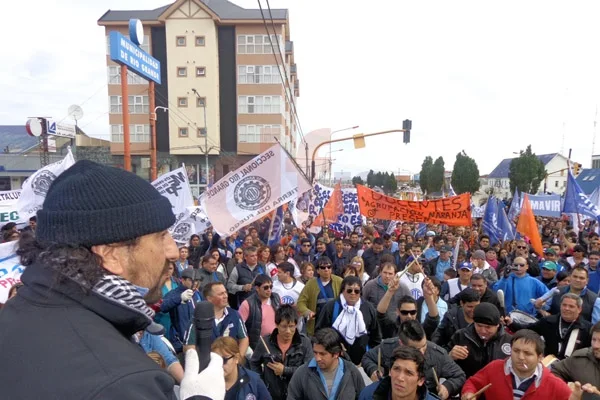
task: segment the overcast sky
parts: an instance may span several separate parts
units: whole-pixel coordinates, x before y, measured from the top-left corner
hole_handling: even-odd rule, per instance
[[[402,144],[402,133],[368,139],[366,149],[353,150],[350,144],[334,154],[334,171],[349,170],[355,173],[370,169],[419,171],[424,156],[443,156],[447,169],[451,171],[457,153],[464,149],[478,163],[481,174],[487,174],[503,159],[531,144],[536,154],[573,151],[573,159],[590,167],[596,108],[600,102],[599,21],[600,1],[519,1],[489,2],[475,1],[339,0],[270,0],[271,7],[290,9],[291,36],[294,42],[301,96],[298,100],[298,112],[304,133],[327,126],[334,130],[356,125],[365,133],[400,128],[404,119],[412,119],[414,127],[409,145]],[[6,18],[0,28],[3,39],[3,53],[0,65],[0,124],[24,124],[28,116],[50,116],[59,120],[64,118],[70,104],[81,104],[85,114],[79,125],[91,135],[108,138],[108,113],[104,31],[95,21],[108,9],[153,9],[169,2],[153,0],[54,1],[32,0],[25,5],[18,2],[6,2],[3,7]],[[257,8],[257,0],[235,0],[242,7]]]

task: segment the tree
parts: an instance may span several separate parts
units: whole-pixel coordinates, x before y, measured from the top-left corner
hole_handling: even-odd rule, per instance
[[[428,193],[432,193],[441,191],[443,187],[444,183],[445,175],[445,171],[444,160],[440,155],[435,161],[431,169],[431,172],[429,176],[428,189]]]
[[[433,166],[433,161],[432,157],[428,156],[423,161],[419,179],[419,184],[423,193],[428,192],[430,178]]]
[[[374,171],[371,169],[368,174],[367,177],[367,186],[371,188],[372,188],[375,186],[374,179]]]
[[[509,180],[511,193],[514,193],[516,187],[517,189],[522,192],[534,194],[537,193],[541,182],[545,179],[546,175],[545,167],[543,163],[531,150],[531,145],[528,145],[525,151],[520,150],[520,156],[512,160],[509,169]]]
[[[390,174],[385,174],[387,175],[386,180],[384,184],[384,188],[388,194],[392,194],[396,192],[398,188],[396,179],[393,173],[388,173]]]
[[[462,153],[457,154],[455,163],[453,168],[451,180],[452,187],[456,194],[469,193],[474,194],[480,189],[479,172],[478,167],[474,159],[468,156],[463,149]]]
[[[354,185],[358,184],[360,185],[364,185],[364,183],[361,177],[359,176],[354,176],[352,179],[352,184]]]

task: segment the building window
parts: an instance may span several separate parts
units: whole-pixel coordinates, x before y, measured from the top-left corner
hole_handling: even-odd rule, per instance
[[[239,96],[238,103],[238,113],[245,114],[281,114],[281,109],[282,103],[281,96]]]
[[[206,128],[198,128],[197,132],[197,136],[200,137],[202,137],[206,136]]]
[[[196,67],[196,76],[199,77],[205,77],[206,75],[206,68],[204,67]]]
[[[177,47],[182,47],[186,46],[186,37],[184,36],[177,36],[176,39],[176,43]]]
[[[150,125],[135,125],[129,124],[130,136],[130,143],[148,143],[150,140]],[[119,125],[111,125],[111,142],[123,143],[124,139],[123,124]]]
[[[270,143],[275,142],[275,137],[280,138],[282,134],[282,125],[238,125],[238,138],[239,142],[254,143]]]
[[[128,109],[130,114],[149,114],[149,96],[128,96]],[[109,113],[122,113],[122,96],[109,96]]]
[[[177,101],[178,107],[188,107],[188,101],[187,97],[178,97]]]
[[[558,188],[559,186],[559,181],[555,181],[555,187]]]
[[[593,160],[592,163],[592,167],[593,169],[597,169],[600,168],[600,159],[596,159],[598,160]]]
[[[567,182],[565,179],[562,183],[562,186],[563,188],[566,187]]]
[[[180,77],[186,77],[187,75],[187,67],[177,67],[177,76]]]
[[[118,66],[108,66],[108,84],[110,85],[114,84],[119,86],[121,84],[121,80],[120,67]],[[149,82],[132,71],[128,69],[127,78],[127,83],[131,85],[144,85]]]
[[[281,84],[281,77],[278,70],[278,67],[274,65],[243,65],[238,67],[238,84]]]
[[[273,50],[271,46],[271,42],[268,35],[238,35],[238,54],[273,54]],[[271,39],[273,43],[273,46],[277,52],[282,51],[283,47],[281,44],[281,35],[271,35]]]
[[[195,45],[199,47],[201,46],[205,46],[205,37],[203,36],[196,36],[195,39]]]
[[[179,136],[182,137],[188,137],[188,128],[179,128]]]
[[[120,96],[110,96],[109,99],[109,113],[122,113],[122,97]]]
[[[197,108],[198,107],[205,107],[206,105],[206,97],[196,97]]]

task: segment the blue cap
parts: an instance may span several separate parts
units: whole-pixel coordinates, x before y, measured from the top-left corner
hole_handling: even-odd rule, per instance
[[[472,264],[468,262],[464,262],[460,265],[459,269],[465,269],[472,270]]]

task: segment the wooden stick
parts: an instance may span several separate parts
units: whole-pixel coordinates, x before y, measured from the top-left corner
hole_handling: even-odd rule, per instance
[[[488,384],[478,391],[471,396],[470,400],[474,400],[475,399],[480,395],[482,394],[492,386],[492,384],[490,383]]]
[[[378,352],[378,370],[380,374],[381,372],[381,347],[379,347]]]
[[[439,387],[440,385],[439,381],[435,368],[432,368],[433,375],[436,385],[436,387]]]
[[[271,353],[263,337],[261,336],[259,336],[268,354],[271,355]]]
[[[416,262],[419,267],[421,271],[420,272],[424,273],[424,271],[422,265],[419,263],[417,258],[412,251],[413,250],[409,250],[412,257],[413,257],[414,261],[415,262]],[[409,264],[412,265],[412,264],[413,263]],[[407,268],[408,270],[408,267]]]

